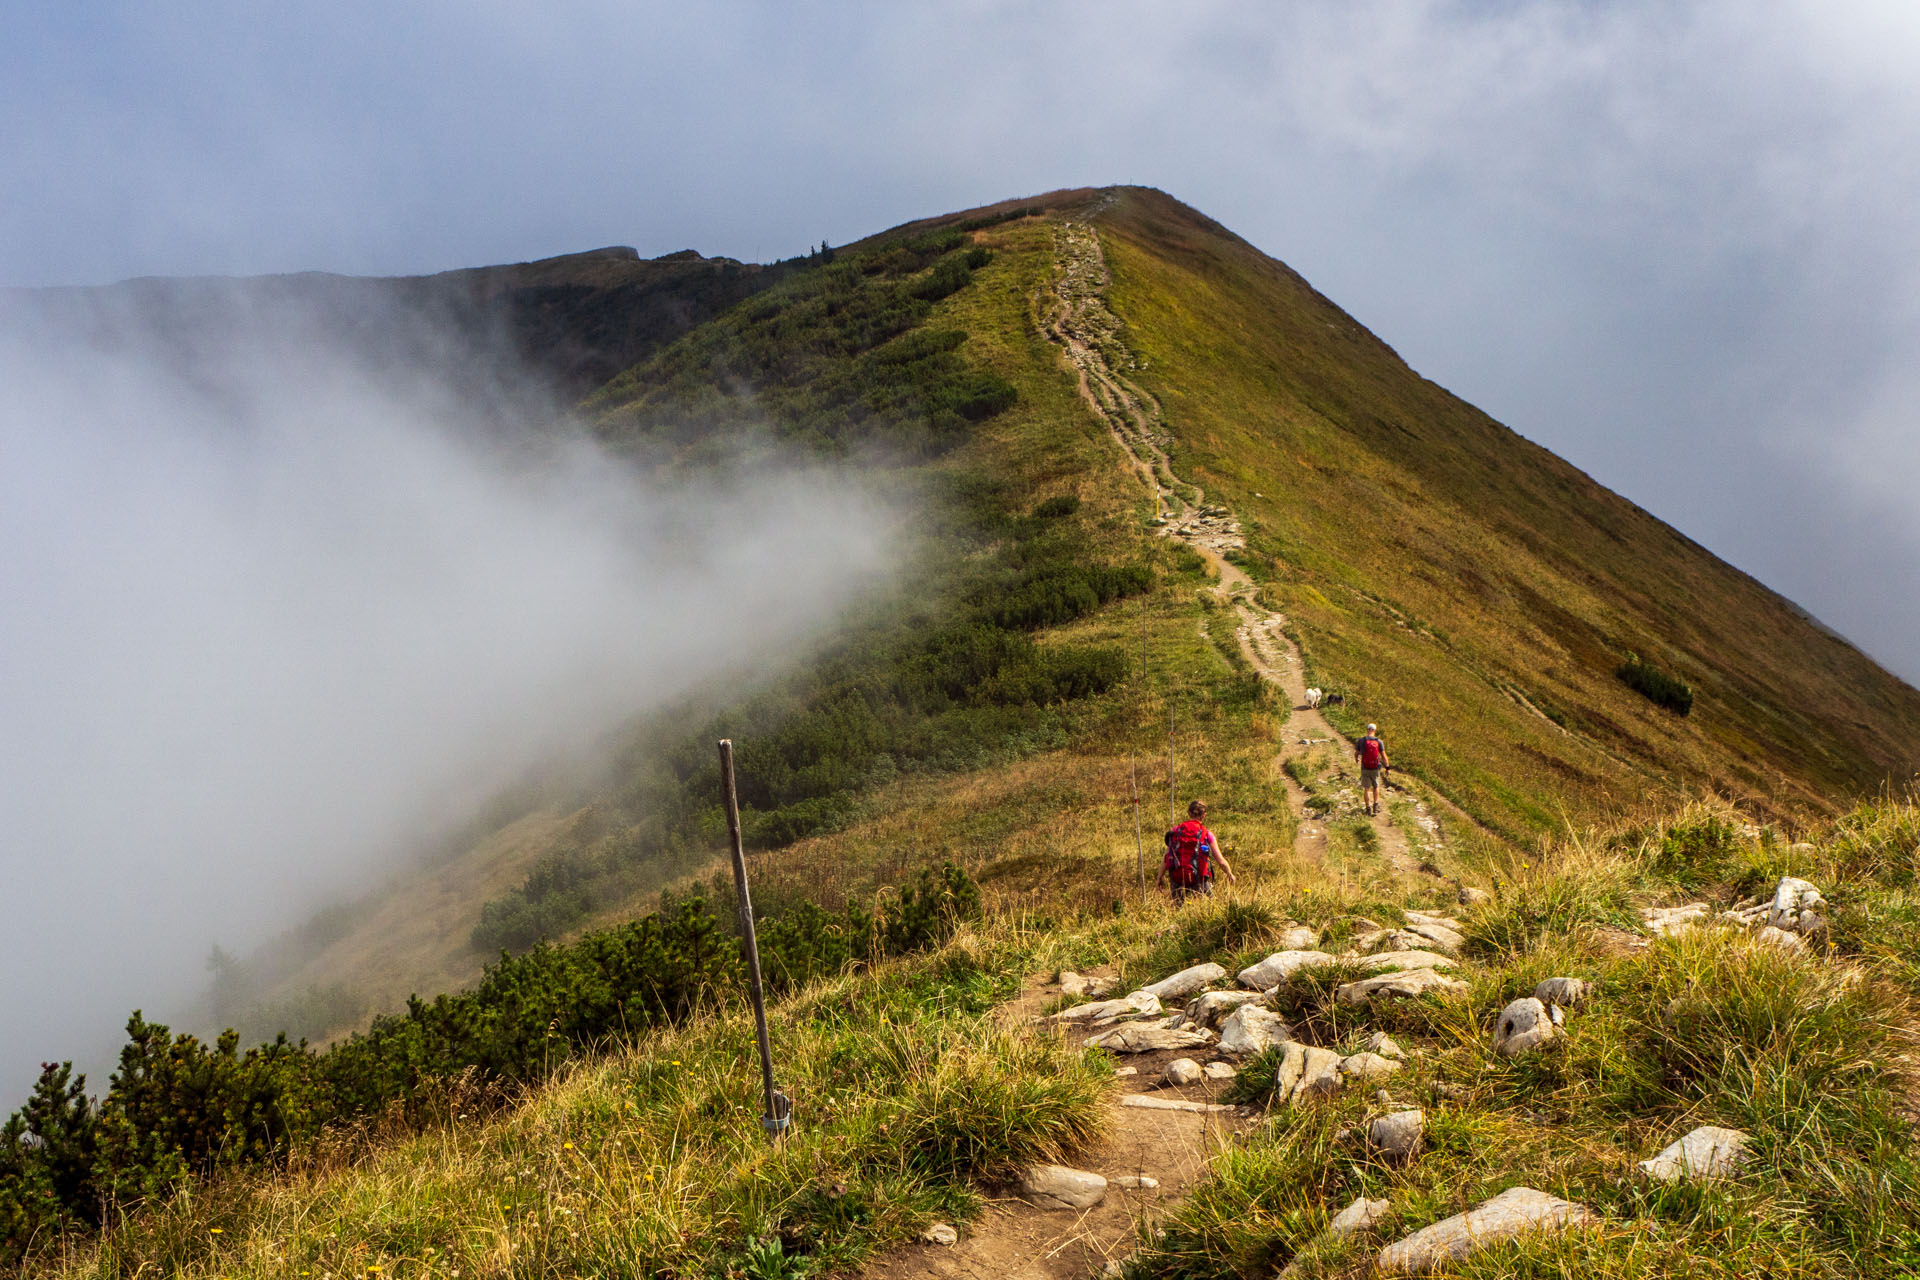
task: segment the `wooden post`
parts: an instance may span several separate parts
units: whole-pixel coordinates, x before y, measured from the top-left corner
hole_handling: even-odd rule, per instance
[[[718,742],[725,805],[736,885],[739,922],[749,967],[750,987],[758,1047],[762,1065],[765,1103],[762,1126],[775,1139],[785,1132],[790,1122],[790,1105],[786,1097],[775,1087],[764,999],[764,990],[740,826],[731,741],[723,738]]]

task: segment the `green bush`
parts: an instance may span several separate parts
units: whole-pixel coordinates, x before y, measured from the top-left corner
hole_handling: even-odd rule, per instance
[[[1616,671],[1616,677],[1653,702],[1683,716],[1689,715],[1693,704],[1693,691],[1687,683],[1641,659],[1632,654]]]

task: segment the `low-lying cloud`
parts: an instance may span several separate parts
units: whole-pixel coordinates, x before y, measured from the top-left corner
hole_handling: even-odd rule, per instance
[[[210,939],[242,948],[282,928],[441,830],[484,793],[700,681],[792,660],[833,614],[882,577],[891,516],[844,476],[764,469],[715,481],[649,483],[584,440],[499,433],[503,402],[519,413],[539,398],[476,400],[448,383],[382,367],[364,340],[349,351],[312,323],[240,314],[221,350],[183,350],[180,335],[112,321],[81,342],[34,319],[0,317],[0,877],[7,886],[7,927],[0,931],[0,1087],[18,1099],[40,1059],[98,1057],[130,1007],[174,1008],[199,985]]]

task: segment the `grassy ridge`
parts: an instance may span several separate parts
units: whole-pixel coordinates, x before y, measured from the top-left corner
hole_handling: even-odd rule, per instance
[[[1795,608],[1658,521],[1412,372],[1393,352],[1280,264],[1160,193],[1125,188],[1097,220],[1114,277],[1111,301],[1144,368],[1137,375],[1164,403],[1176,468],[1228,502],[1249,525],[1249,567],[1300,629],[1320,683],[1353,694],[1352,715],[1390,725],[1399,761],[1433,779],[1482,820],[1515,835],[1549,826],[1561,805],[1593,813],[1661,786],[1713,785],[1763,805],[1818,806],[1911,774],[1920,757],[1920,696]],[[1613,675],[1633,651],[1691,685],[1698,702],[1685,720],[1632,695]]]

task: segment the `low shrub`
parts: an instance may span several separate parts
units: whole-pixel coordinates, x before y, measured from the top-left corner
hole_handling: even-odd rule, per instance
[[[1682,716],[1689,716],[1693,703],[1693,690],[1686,682],[1642,660],[1636,655],[1630,655],[1627,661],[1616,669],[1616,677],[1651,701]]]

